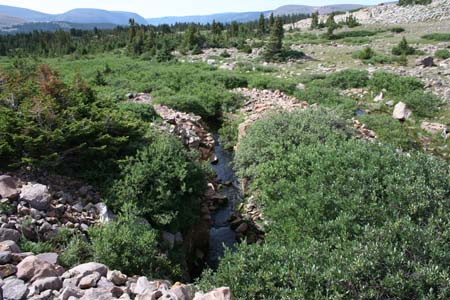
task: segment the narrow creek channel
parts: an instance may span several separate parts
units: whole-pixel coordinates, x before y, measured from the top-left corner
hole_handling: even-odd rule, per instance
[[[236,233],[232,230],[228,221],[233,214],[235,210],[236,205],[242,201],[242,196],[239,183],[233,168],[233,152],[224,149],[220,141],[219,136],[216,132],[214,135],[215,145],[215,153],[218,159],[217,164],[212,164],[213,169],[216,171],[217,181],[220,185],[218,191],[221,195],[226,196],[228,200],[226,204],[218,208],[212,215],[212,225],[210,231],[209,251],[207,260],[207,264],[213,269],[217,268],[220,260],[224,253],[225,247],[229,248],[233,250],[236,242]]]

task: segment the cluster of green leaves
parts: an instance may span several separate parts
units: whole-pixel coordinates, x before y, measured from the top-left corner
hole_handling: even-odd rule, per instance
[[[423,39],[436,41],[440,41],[444,42],[446,41],[450,41],[450,33],[430,33],[432,34],[427,34],[422,36]]]
[[[353,139],[345,121],[333,111],[309,110],[310,111],[278,114],[257,122],[249,129],[236,154],[236,163],[239,175],[250,180],[251,189],[268,222],[264,246],[241,244],[235,253],[227,252],[216,273],[206,272],[199,283],[204,289],[224,285],[230,286],[237,299],[415,299],[446,299],[450,297],[449,226],[450,169],[444,161],[418,153],[401,154],[389,146],[358,141]]]
[[[138,151],[136,155],[127,159],[123,164],[120,178],[113,183],[107,204],[115,210],[120,211],[126,205],[131,203],[138,207],[137,215],[146,218],[154,228],[167,227],[175,231],[182,231],[197,221],[200,204],[200,198],[206,186],[205,172],[195,161],[196,156],[184,149],[180,141],[174,137],[157,134],[150,138],[149,144]]]
[[[141,144],[147,128],[140,120],[124,110],[118,110],[114,103],[106,101],[100,101],[90,87],[77,76],[71,85],[66,84],[61,81],[57,72],[46,65],[37,66],[28,64],[23,61],[18,60],[3,72],[3,82],[0,98],[0,152],[1,159],[0,164],[3,168],[31,165],[37,168],[57,171],[79,176],[90,176],[94,172],[94,177],[99,178],[114,171],[117,160],[135,151]]]
[[[367,46],[361,50],[357,51],[355,51],[352,55],[353,58],[362,60],[364,63],[369,64],[391,64],[395,62],[397,62],[401,63],[402,61],[403,60],[394,56],[389,56],[378,53],[373,50],[370,46]]]
[[[342,71],[332,73],[325,79],[326,83],[333,87],[336,87],[341,89],[358,88],[367,86],[369,79],[369,74],[366,70],[347,69]]]

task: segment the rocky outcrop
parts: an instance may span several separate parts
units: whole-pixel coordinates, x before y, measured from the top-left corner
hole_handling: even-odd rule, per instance
[[[450,0],[436,0],[428,5],[421,5],[399,6],[396,4],[382,4],[375,6],[362,9],[355,12],[348,12],[345,14],[335,16],[336,23],[337,22],[345,21],[348,16],[352,15],[362,24],[397,24],[418,23],[434,21],[437,22],[450,19]],[[311,19],[305,19],[293,24],[285,25],[285,29],[302,29],[306,30],[310,28],[311,23]],[[318,17],[321,21],[325,22],[328,16],[326,15],[322,15]]]

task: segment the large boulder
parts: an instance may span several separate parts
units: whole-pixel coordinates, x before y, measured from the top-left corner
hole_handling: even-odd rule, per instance
[[[103,223],[108,223],[114,220],[117,217],[108,209],[107,205],[101,202],[95,205],[95,207],[97,210],[99,217],[100,222]]]
[[[67,278],[76,276],[81,278],[91,274],[95,272],[97,272],[102,276],[106,277],[107,275],[108,268],[104,265],[99,263],[94,262],[90,262],[88,263],[82,264],[75,267],[71,269],[64,274],[63,273],[63,277]]]
[[[12,200],[16,199],[19,195],[15,181],[11,176],[6,175],[2,175],[1,177],[0,175],[0,198],[7,198],[11,200]]]
[[[97,285],[98,280],[99,281],[101,277],[100,273],[96,272],[93,272],[93,273],[86,276],[82,278],[81,279],[78,285],[79,288],[83,289],[87,289],[98,286]]]
[[[429,56],[430,57],[421,58],[417,59],[415,63],[416,63],[416,66],[431,67],[435,66],[433,57]]]
[[[395,105],[393,113],[393,118],[403,121],[408,119],[411,116],[412,112],[412,111],[407,108],[406,104],[402,102],[399,102]]]
[[[47,186],[40,184],[34,183],[30,183],[23,186],[21,191],[20,198],[28,203],[33,208],[40,210],[45,210],[49,208],[50,204],[51,196],[48,190]]]
[[[0,263],[1,265],[9,263],[12,259],[11,252],[9,251],[0,251]]]
[[[17,266],[17,278],[32,282],[36,281],[38,279],[49,277],[58,277],[58,273],[54,266],[46,261],[42,260],[35,256],[28,256],[21,261]]]
[[[20,234],[17,230],[6,228],[0,228],[0,242],[7,241],[5,240],[10,240],[16,242],[18,241],[21,235]]]
[[[33,283],[32,287],[39,293],[46,290],[57,290],[59,291],[62,287],[62,282],[60,278],[58,277],[45,277],[47,278],[42,278],[38,279]]]
[[[0,251],[9,251],[12,253],[19,253],[21,252],[20,249],[14,241],[10,240],[8,240],[0,242]]]
[[[114,297],[110,291],[102,288],[93,288],[86,290],[86,291],[83,296],[83,297],[80,298],[80,300],[110,300],[114,299]]]
[[[2,278],[3,279],[13,275],[16,274],[17,270],[16,266],[15,266],[11,264],[3,264],[5,265],[0,265],[0,278]]]
[[[10,278],[12,279],[5,280],[3,287],[2,286],[3,292],[3,298],[6,300],[21,300],[26,299],[27,295],[29,291],[28,286],[25,284],[23,280],[18,279],[14,278]]]
[[[147,277],[142,276],[138,278],[136,283],[132,283],[131,286],[131,292],[134,294],[142,294],[147,291],[149,291],[151,292],[157,289],[158,288],[158,284],[157,286],[156,282],[150,281],[147,279]]]
[[[231,300],[232,298],[231,292],[229,288],[227,287],[221,287],[216,289],[215,289],[205,294],[197,293],[196,294],[194,300]]]
[[[111,271],[110,270],[107,274],[107,279],[113,283],[118,286],[124,285],[127,281],[127,275],[124,274],[119,271],[115,270]]]
[[[60,294],[59,299],[60,300],[67,300],[72,297],[76,299],[77,299],[83,296],[84,292],[76,288],[70,287],[65,287]]]
[[[180,300],[189,300],[193,299],[194,295],[194,291],[193,287],[189,285],[185,285],[178,282],[171,287],[170,291]]]

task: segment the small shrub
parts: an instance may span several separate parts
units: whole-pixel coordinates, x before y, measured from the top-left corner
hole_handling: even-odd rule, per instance
[[[405,29],[402,27],[393,27],[389,29],[391,32],[396,33],[400,33],[405,32]]]
[[[31,252],[35,254],[37,254],[49,252],[53,252],[55,248],[54,247],[51,243],[47,242],[35,242],[27,240],[23,238],[22,237],[19,241],[18,245],[22,252]]]
[[[402,100],[402,101],[406,103],[408,107],[412,110],[414,114],[420,117],[433,117],[439,109],[439,107],[442,103],[441,99],[435,95],[429,92],[418,91],[414,91],[406,94],[398,98]]]
[[[432,0],[400,0],[398,4],[400,6],[417,5],[428,5],[428,4],[432,3]]]
[[[361,50],[358,50],[352,53],[352,58],[357,59],[363,60],[367,60],[371,58],[376,54],[370,46],[367,46]]]
[[[329,107],[339,107],[345,111],[349,117],[351,116],[356,109],[356,101],[348,97],[342,96],[340,95],[339,90],[320,85],[324,83],[315,82],[314,84],[310,84],[305,90],[297,90],[294,94],[299,100],[308,102],[308,103],[312,104],[316,103],[322,106]]]
[[[230,52],[229,54],[226,50],[220,53],[220,57],[225,58],[230,58],[231,56]]]
[[[358,37],[368,37],[373,36],[379,33],[379,31],[359,30],[354,30],[352,31],[345,31],[337,33],[333,35],[332,34],[332,39],[355,38]]]
[[[412,55],[416,54],[416,49],[410,46],[409,45],[405,37],[404,36],[398,45],[392,49],[392,54],[395,55],[399,56],[404,55]]]
[[[444,49],[436,51],[435,56],[436,58],[441,59],[449,59],[450,57],[450,50]]]
[[[450,33],[434,33],[430,34],[424,35],[421,37],[424,39],[430,40],[446,42],[444,41],[450,41]]]
[[[132,217],[128,217],[120,216],[117,221],[91,228],[89,232],[92,242],[92,247],[93,259],[98,262],[105,264],[110,268],[119,270],[129,275],[145,275],[154,278],[173,278],[181,275],[178,268],[171,265],[167,258],[160,254],[157,247],[158,232],[144,223]]]
[[[135,118],[140,119],[146,122],[153,122],[156,118],[157,120],[158,116],[155,111],[152,105],[148,104],[141,103],[127,102],[121,102],[117,104],[119,111],[127,112],[133,115],[134,115]]]
[[[92,260],[92,246],[88,242],[84,241],[80,234],[74,234],[68,242],[63,242],[62,250],[58,258],[58,263],[62,266],[66,268],[71,268],[75,266]]]
[[[342,71],[333,73],[326,78],[326,81],[330,86],[340,88],[340,89],[359,88],[367,86],[369,79],[368,72],[364,70],[348,69]]]

